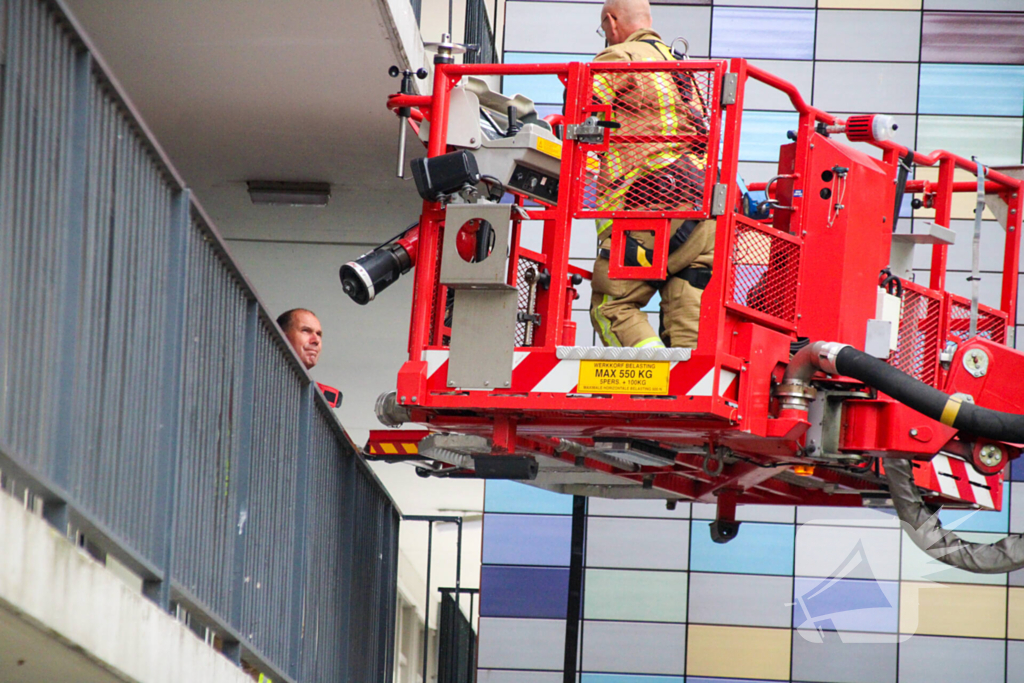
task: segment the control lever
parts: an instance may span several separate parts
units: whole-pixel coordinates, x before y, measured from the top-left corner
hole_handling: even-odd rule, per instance
[[[504,137],[507,138],[513,138],[521,130],[522,126],[518,120],[517,115],[517,108],[513,105],[509,105],[507,109],[508,125]]]
[[[397,112],[399,117],[399,132],[397,178],[405,179],[404,173],[405,157],[404,159],[407,128],[407,122],[411,114],[411,107],[400,107]],[[413,75],[423,81],[429,74],[425,68],[419,68],[414,72],[410,70],[400,70],[398,66],[392,65],[388,72],[391,77],[402,76],[400,88],[400,93],[406,95],[413,94],[412,81]]]

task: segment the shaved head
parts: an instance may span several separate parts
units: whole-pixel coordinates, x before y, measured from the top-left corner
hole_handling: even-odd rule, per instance
[[[628,36],[639,30],[652,28],[652,21],[649,0],[606,0],[601,10],[601,25],[609,45],[614,45],[624,42]]]

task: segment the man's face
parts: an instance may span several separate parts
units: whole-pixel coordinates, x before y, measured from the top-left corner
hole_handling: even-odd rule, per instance
[[[289,325],[284,331],[286,337],[307,369],[312,369],[316,364],[321,347],[322,331],[320,322],[315,315],[306,311],[298,311],[293,314]]]

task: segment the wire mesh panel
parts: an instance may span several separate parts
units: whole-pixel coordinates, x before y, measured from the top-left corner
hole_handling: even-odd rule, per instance
[[[518,315],[515,337],[515,347],[532,346],[537,322],[529,317],[536,314],[536,302],[539,277],[542,271],[541,263],[520,255],[518,261],[516,283],[518,294]]]
[[[584,145],[585,157],[578,215],[593,216],[611,212],[626,216],[652,212],[669,212],[670,216],[688,217],[707,216],[714,179],[718,145],[708,143],[717,139],[717,121],[715,115],[717,79],[715,69],[648,70],[611,70],[593,69],[592,74],[592,104],[583,108],[584,115],[595,115],[619,127],[611,129],[608,145]]]
[[[45,7],[36,2],[10,2],[0,6],[6,9],[0,154],[0,432],[10,448],[31,464],[51,474],[56,422],[67,418],[56,413],[57,401],[62,391],[60,356],[73,341],[61,333],[61,280],[66,250],[73,247],[65,227],[69,214],[69,187],[75,51],[70,38],[55,22]]]
[[[792,327],[796,323],[797,299],[801,246],[798,239],[773,229],[736,216],[731,253],[729,258],[728,301],[731,306],[738,306],[762,314],[787,327]]]
[[[897,348],[888,361],[891,365],[929,385],[935,386],[938,378],[937,371],[940,353],[942,349],[941,331],[942,299],[941,294],[914,284],[908,281],[903,281],[902,306]]]
[[[241,630],[255,647],[286,670],[290,668],[291,613],[296,596],[292,594],[293,572],[302,565],[295,546],[296,504],[300,458],[306,455],[299,450],[302,382],[286,357],[276,333],[262,320],[256,337],[256,369],[247,524],[245,551]]]
[[[176,511],[177,517],[172,577],[206,606],[224,615],[232,614],[232,593],[239,588],[235,584],[235,540],[244,529],[245,520],[238,517],[239,464],[237,451],[242,433],[243,402],[252,402],[253,397],[244,395],[245,337],[248,298],[210,243],[205,228],[193,220],[187,248],[187,271],[184,349],[182,363],[181,444]]]
[[[948,295],[949,302],[948,317],[948,339],[960,344],[970,338],[970,317],[971,303],[969,299],[953,295]],[[1006,337],[1007,316],[1002,311],[978,304],[977,336],[999,343],[1005,343]]]

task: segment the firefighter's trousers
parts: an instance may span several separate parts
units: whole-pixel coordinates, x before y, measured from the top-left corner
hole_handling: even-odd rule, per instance
[[[691,266],[709,268],[713,266],[715,233],[715,221],[710,219],[700,222],[685,243],[669,255],[668,262],[669,277],[660,283],[640,280],[613,280],[608,277],[609,261],[601,257],[595,261],[592,284],[591,321],[605,346],[641,347],[666,346],[696,348],[702,291],[685,280],[671,275]],[[660,336],[650,324],[646,313],[641,310],[657,292],[661,293],[661,318],[663,330]],[[653,248],[653,235],[645,232],[631,235],[649,248]],[[610,249],[610,234],[600,242],[600,250]],[[673,221],[673,231],[683,221]]]

